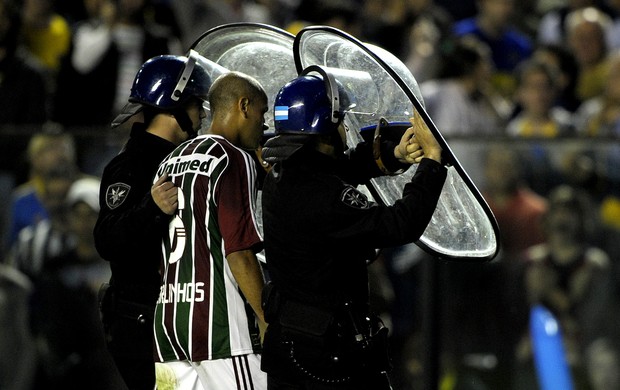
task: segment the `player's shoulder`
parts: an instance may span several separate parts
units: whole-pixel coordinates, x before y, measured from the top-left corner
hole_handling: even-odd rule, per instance
[[[214,140],[218,143],[229,162],[229,164],[236,165],[241,165],[246,166],[251,163],[252,157],[249,152],[235,145],[224,137],[220,136],[215,136]]]
[[[208,154],[217,157],[225,154],[228,155],[236,148],[223,136],[212,134],[204,134],[198,136],[191,140],[186,142],[185,150],[185,154],[193,153],[204,154]]]
[[[222,136],[216,135],[212,135],[213,139],[223,148],[228,152],[234,154],[247,154],[247,152],[242,149],[231,142],[231,141],[226,138]]]
[[[237,169],[253,170],[255,164],[254,157],[247,151],[235,145],[223,136],[214,134],[202,134],[187,142],[180,146],[169,158],[188,156],[201,156],[211,161],[214,159],[218,161],[217,165],[226,167],[226,169]]]

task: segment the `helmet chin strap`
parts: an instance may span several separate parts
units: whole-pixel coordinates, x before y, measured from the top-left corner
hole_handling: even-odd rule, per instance
[[[197,132],[194,128],[192,121],[187,113],[184,109],[175,109],[172,113],[176,120],[179,125],[184,132],[188,133],[189,139],[197,137]]]
[[[334,150],[337,157],[344,157],[345,153],[348,149],[345,142],[344,143],[339,133],[336,131],[330,135],[332,145],[334,146]]]

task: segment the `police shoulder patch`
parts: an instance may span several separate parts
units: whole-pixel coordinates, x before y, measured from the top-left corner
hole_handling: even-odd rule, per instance
[[[126,199],[131,188],[132,187],[127,184],[119,182],[111,185],[107,187],[106,194],[106,204],[110,209],[114,209],[120,206]]]
[[[341,194],[341,199],[342,203],[353,208],[360,209],[366,209],[370,207],[370,203],[365,195],[352,186],[347,186]]]

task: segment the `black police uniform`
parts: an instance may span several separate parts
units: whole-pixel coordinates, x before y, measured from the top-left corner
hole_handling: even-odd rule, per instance
[[[130,389],[153,389],[155,382],[153,351],[153,312],[159,294],[160,280],[159,270],[161,258],[161,235],[166,234],[170,217],[161,211],[152,198],[150,191],[158,165],[175,148],[174,144],[164,139],[146,132],[145,125],[138,123],[133,125],[130,137],[123,151],[114,158],[104,169],[100,193],[101,210],[94,231],[96,247],[100,255],[110,262],[112,274],[109,287],[102,294],[100,301],[102,316],[108,347],[122,375]]]
[[[359,147],[350,160],[335,160],[314,150],[303,148],[275,166],[265,180],[262,196],[265,252],[270,283],[264,292],[265,315],[269,326],[265,336],[261,367],[269,374],[270,389],[288,388],[311,389],[378,389],[389,388],[384,372],[390,369],[386,346],[387,331],[369,311],[367,263],[375,257],[375,249],[401,245],[419,239],[434,213],[447,173],[446,168],[431,159],[423,159],[410,183],[405,186],[402,198],[389,207],[373,204],[354,187],[362,177],[368,178],[380,174],[373,159],[362,157],[370,152]]]

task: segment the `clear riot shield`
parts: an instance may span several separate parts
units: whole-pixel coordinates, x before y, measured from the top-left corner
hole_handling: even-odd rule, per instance
[[[232,23],[216,27],[206,32],[193,43],[192,48],[204,57],[231,71],[238,71],[256,78],[264,88],[269,98],[268,107],[273,107],[274,98],[282,86],[297,76],[293,58],[293,35],[276,27],[258,23]],[[271,108],[265,116],[266,124],[270,127],[266,135],[272,134],[274,130],[273,112]]]
[[[293,46],[294,36],[287,32],[274,26],[257,23],[232,23],[216,27],[206,32],[194,42],[192,48],[204,57],[229,70],[242,72],[251,76],[258,80],[265,90],[268,97],[268,105],[270,109],[265,115],[265,123],[270,127],[265,133],[265,140],[274,134],[273,104],[274,100],[281,87],[291,80],[297,77],[293,56]],[[259,191],[257,200],[256,213],[256,220],[262,234],[262,223],[261,192]],[[257,257],[262,261],[266,261],[262,251]],[[262,173],[266,173],[259,169],[259,181]]]
[[[309,65],[318,65],[328,69],[343,86],[349,95],[354,97],[357,104],[346,113],[345,123],[349,128],[348,143],[351,148],[364,139],[368,140],[368,132],[376,129],[383,117],[389,124],[383,128],[384,135],[400,139],[401,134],[409,125],[409,118],[419,115],[438,140],[444,150],[444,159],[448,164],[448,176],[437,207],[431,221],[417,244],[432,255],[448,260],[486,261],[494,258],[499,250],[499,229],[492,211],[424,109],[422,97],[416,80],[406,66],[396,57],[379,47],[363,43],[351,36],[335,28],[323,26],[311,26],[303,29],[295,37],[293,50],[296,69],[300,73]],[[366,190],[379,202],[390,205],[400,198],[405,184],[410,181],[417,168],[416,164],[400,175],[374,178]]]

